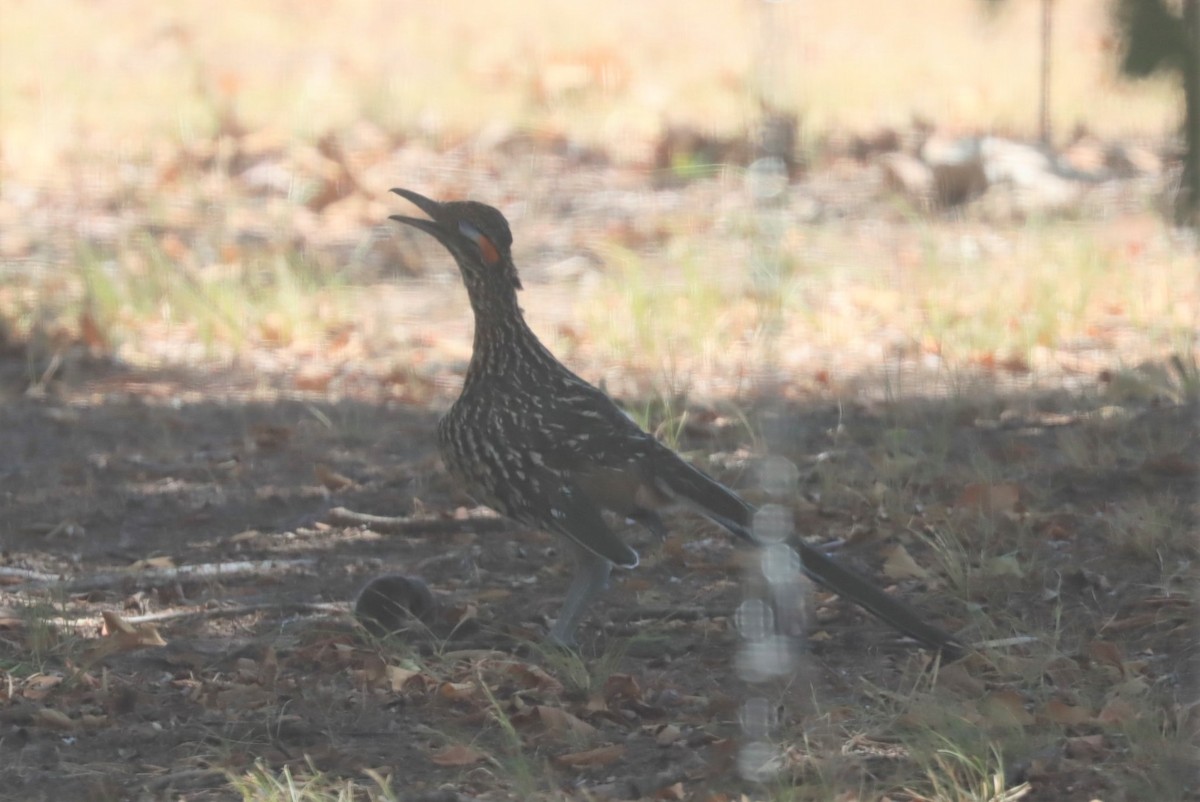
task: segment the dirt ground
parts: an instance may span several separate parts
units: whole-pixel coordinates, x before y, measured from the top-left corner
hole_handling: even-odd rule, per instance
[[[25,352],[10,346],[0,360],[0,492],[3,498],[0,660],[13,669],[0,732],[0,797],[13,800],[238,799],[237,778],[284,767],[334,778],[388,777],[400,799],[643,798],[728,799],[759,787],[737,778],[738,707],[751,690],[735,669],[739,638],[729,619],[742,593],[740,553],[717,532],[687,516],[676,517],[665,545],[631,531],[645,562],[620,576],[585,624],[583,665],[536,647],[566,585],[567,569],[554,539],[520,528],[445,524],[473,505],[444,476],[432,443],[436,409],[263,388],[255,375],[137,370],[79,352],[33,395]],[[1193,604],[1197,407],[1156,401],[1120,406],[1095,390],[842,405],[818,398],[784,404],[762,400],[747,408],[779,452],[801,468],[796,528],[890,586],[970,641],[1029,633],[1059,640],[944,669],[939,688],[922,679],[927,660],[856,609],[814,590],[798,671],[768,694],[779,707],[773,737],[787,745],[776,783],[800,783],[796,798],[905,786],[921,760],[897,746],[898,731],[985,732],[1007,744],[1011,779],[1033,779],[1032,799],[1148,799],[1163,770],[1193,771],[1186,733],[1195,716]],[[438,635],[377,642],[355,627],[346,607],[367,580],[393,571],[422,578],[434,591],[444,618]],[[722,478],[753,489],[746,432],[700,409],[682,445],[718,457],[707,465]],[[1138,721],[1177,719],[1173,748],[1151,755],[1121,746],[1132,720],[1104,721],[1109,688],[1136,680],[1141,685]],[[937,571],[938,555],[917,532],[954,528],[977,573],[965,595]],[[1173,535],[1145,550],[1115,545],[1110,511],[1160,511]],[[963,476],[983,458],[1022,494],[965,511]],[[904,511],[880,492],[885,456],[938,454],[938,471],[910,470]],[[432,516],[441,524],[391,535],[331,522],[336,507],[385,516]],[[247,574],[172,576],[172,567],[249,564]],[[898,545],[929,572],[894,573],[884,559]],[[1006,576],[983,568],[1007,557],[1015,569]],[[1078,719],[1053,716],[1068,695]],[[1095,459],[1069,453],[1071,442]]]

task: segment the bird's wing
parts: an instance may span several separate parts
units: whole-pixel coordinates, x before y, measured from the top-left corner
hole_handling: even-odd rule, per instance
[[[625,473],[643,487],[643,497],[649,494],[659,497],[661,506],[676,501],[708,517],[743,538],[748,538],[754,509],[735,493],[690,464],[671,449],[640,428],[630,417],[599,390],[578,379],[556,395],[553,408],[544,410],[539,429],[541,436],[536,447],[551,466],[573,474],[592,477],[603,473],[605,484],[612,486],[612,473]],[[601,505],[624,512],[618,504],[609,503]]]
[[[587,549],[624,568],[634,568],[639,562],[637,552],[623,542],[605,521],[599,507],[590,500],[585,493],[571,483],[560,483],[548,500],[547,515],[551,523],[549,528],[567,537]]]
[[[583,547],[622,567],[629,568],[635,567],[639,561],[636,551],[624,543],[605,521],[600,509],[570,477],[562,472],[532,462],[524,466],[516,483],[510,483],[510,491],[506,495],[504,509],[506,515],[534,527],[563,535]],[[528,486],[521,492],[510,492],[517,484]]]
[[[465,422],[453,416],[462,413],[452,410],[439,427],[439,435],[449,447],[442,451],[448,468],[459,477],[478,500],[509,517],[533,527],[562,534],[591,551],[622,567],[633,567],[639,562],[636,552],[624,544],[605,522],[600,508],[579,486],[570,472],[556,465],[547,452],[538,433],[538,426],[511,428],[494,409]]]

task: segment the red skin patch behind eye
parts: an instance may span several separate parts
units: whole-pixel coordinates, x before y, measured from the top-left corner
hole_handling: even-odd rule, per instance
[[[492,265],[498,262],[500,257],[498,251],[492,242],[485,236],[480,235],[477,239],[477,244],[479,248],[484,262],[488,265]]]

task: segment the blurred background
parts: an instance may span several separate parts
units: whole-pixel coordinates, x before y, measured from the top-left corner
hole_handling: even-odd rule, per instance
[[[923,800],[1196,799],[1196,603],[1200,275],[1200,2],[1196,0],[757,0],[609,2],[577,0],[0,0],[0,716],[0,798],[390,799],[388,776],[412,799],[896,799]],[[559,603],[567,569],[551,536],[493,521],[444,474],[433,446],[436,418],[458,394],[471,350],[471,312],[453,260],[433,239],[386,218],[415,212],[389,188],[495,204],[511,221],[530,325],[567,366],[613,395],[641,425],[756,501],[776,499],[799,535],[815,540],[967,641],[1003,644],[937,673],[850,605],[806,588],[782,685],[749,692],[735,668],[734,608],[764,586],[751,560],[691,517],[673,518],[666,543],[629,531],[643,558],[584,626],[585,661],[544,654],[535,646]],[[390,652],[350,626],[347,602],[367,580],[392,571],[419,576],[475,648],[407,642]]]
[[[1169,58],[1145,78],[1125,76],[1128,9],[1145,3],[931,0],[915,4],[760,2],[616,4],[524,2],[482,13],[470,2],[249,2],[213,9],[208,3],[12,2],[0,26],[0,97],[3,107],[0,317],[8,338],[30,343],[37,363],[81,345],[139,364],[245,361],[283,376],[303,372],[310,386],[402,375],[411,395],[465,354],[469,324],[449,259],[383,220],[404,205],[385,191],[401,185],[440,199],[472,197],[501,207],[516,229],[518,264],[534,283],[524,302],[539,331],[574,363],[606,374],[622,393],[667,389],[729,394],[771,361],[794,383],[825,384],[884,364],[1029,376],[1098,371],[1189,348],[1195,329],[1194,251],[1187,234],[1170,228],[1183,170],[1183,75]],[[784,170],[781,188],[752,179]]]

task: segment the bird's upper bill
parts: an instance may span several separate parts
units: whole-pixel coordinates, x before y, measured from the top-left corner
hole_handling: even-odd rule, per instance
[[[401,188],[395,188],[390,191],[408,200],[428,215],[430,219],[417,218],[401,215],[392,215],[390,219],[418,228],[444,241],[446,233],[441,224],[445,217],[442,211],[442,204],[413,191]]]
[[[429,220],[399,215],[393,215],[390,219],[415,227],[432,235],[452,252],[462,267],[475,261],[486,268],[497,268],[503,264],[512,240],[508,225],[499,211],[487,205],[472,201],[437,202],[410,190],[397,188],[390,191],[410,201],[430,216]],[[520,284],[513,268],[506,278],[519,288]]]

